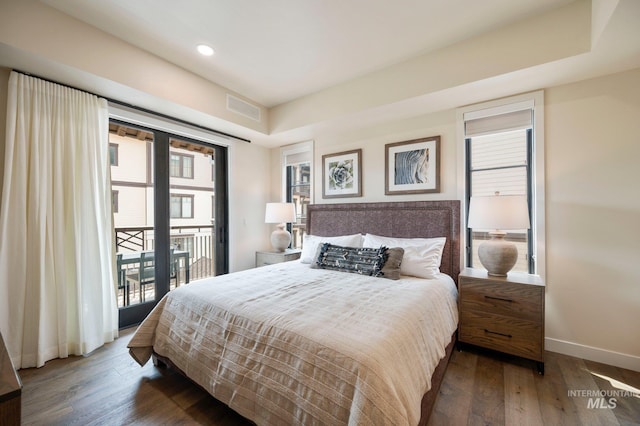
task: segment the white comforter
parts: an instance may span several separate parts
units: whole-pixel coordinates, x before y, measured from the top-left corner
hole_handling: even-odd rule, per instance
[[[231,408],[260,425],[302,424],[415,425],[419,421],[421,399],[429,388],[431,376],[457,326],[457,292],[452,279],[445,275],[429,280],[406,277],[396,281],[341,272],[312,269],[307,264],[288,262],[193,282],[169,293],[147,317],[129,343],[131,355],[143,366],[153,351],[168,358],[193,380]]]

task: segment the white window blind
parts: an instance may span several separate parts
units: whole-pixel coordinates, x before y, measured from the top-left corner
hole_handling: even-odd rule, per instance
[[[504,195],[522,195],[527,193],[527,135],[525,130],[512,131],[473,137],[470,146],[470,171],[472,175],[471,184],[471,193],[475,196],[485,196],[492,195],[497,191]]]
[[[284,158],[285,159],[284,163],[285,167],[288,166],[295,165],[308,162],[311,162],[311,151],[306,151],[302,152],[297,152],[285,155]]]
[[[465,137],[471,137],[501,132],[530,128],[533,124],[532,113],[532,108],[525,109],[496,115],[468,119],[465,113]]]

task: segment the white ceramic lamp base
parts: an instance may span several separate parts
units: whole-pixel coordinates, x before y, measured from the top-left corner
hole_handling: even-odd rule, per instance
[[[288,231],[284,229],[285,224],[278,224],[276,229],[271,235],[271,242],[274,249],[278,252],[284,252],[290,244],[291,240],[291,235]]]
[[[478,255],[482,264],[487,270],[489,275],[494,276],[507,276],[507,274],[513,267],[517,261],[518,253],[515,244],[504,240],[506,232],[490,232],[491,239],[480,244],[478,248]]]

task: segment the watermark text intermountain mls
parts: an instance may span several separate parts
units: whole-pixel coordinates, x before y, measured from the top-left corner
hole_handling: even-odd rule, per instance
[[[612,409],[617,408],[618,400],[622,398],[640,398],[640,392],[625,390],[595,390],[580,389],[576,390],[568,390],[568,397],[574,397],[587,398],[587,409]]]

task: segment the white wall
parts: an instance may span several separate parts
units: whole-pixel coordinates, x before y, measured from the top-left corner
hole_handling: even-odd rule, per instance
[[[546,299],[546,349],[574,355],[640,371],[640,270],[636,265],[640,257],[640,123],[640,68],[631,71],[577,83],[545,89],[546,207],[547,278]],[[381,124],[349,133],[324,134],[315,136],[314,171],[314,203],[456,199],[459,168],[457,152],[463,142],[456,140],[455,110],[448,110],[412,119]],[[384,144],[434,135],[442,137],[441,193],[416,196],[384,196]],[[322,200],[321,155],[358,148],[363,148],[363,197]],[[273,194],[281,185],[279,171],[272,170]],[[272,153],[272,164],[280,152],[275,148]]]

